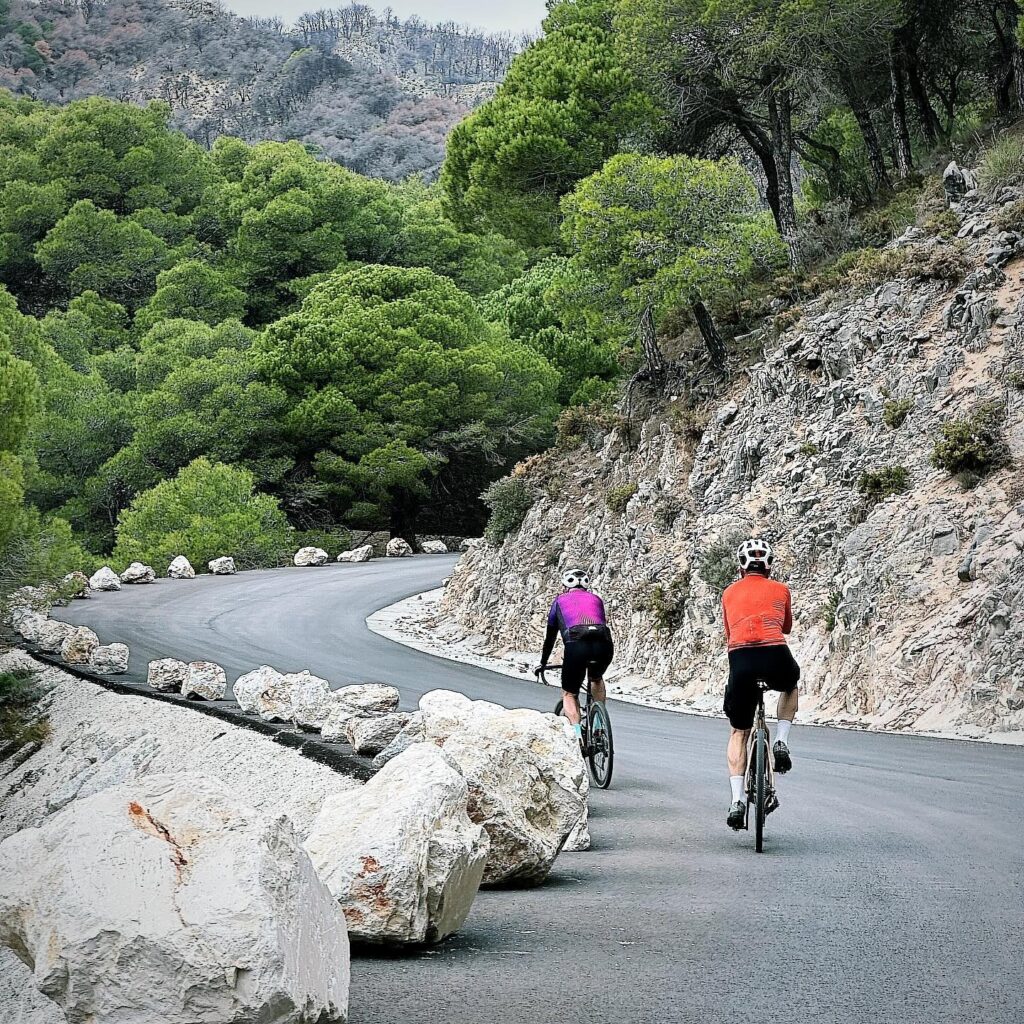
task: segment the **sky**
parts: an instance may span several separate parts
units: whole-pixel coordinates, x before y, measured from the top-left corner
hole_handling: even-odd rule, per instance
[[[389,5],[400,18],[416,14],[430,22],[453,20],[493,31],[536,31],[546,13],[545,0],[389,0],[376,0],[368,5],[379,11]],[[344,0],[226,0],[226,5],[240,15],[277,16],[290,23],[305,11],[326,7],[344,6]]]

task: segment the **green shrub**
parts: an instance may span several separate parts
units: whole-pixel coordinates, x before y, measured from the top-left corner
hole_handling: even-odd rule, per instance
[[[947,240],[955,238],[960,226],[960,222],[951,210],[945,209],[928,216],[924,221],[922,227],[928,233]]]
[[[209,560],[224,555],[232,556],[240,568],[275,566],[294,543],[285,517],[274,497],[254,493],[254,478],[249,471],[200,458],[193,461],[176,475],[137,496],[119,518],[113,560],[122,564],[137,560],[150,564],[161,573],[175,555],[185,555],[196,568],[204,568]]]
[[[41,742],[49,733],[48,722],[36,713],[35,709],[38,701],[44,691],[38,684],[36,674],[29,672],[20,671],[0,673],[0,745],[16,748],[28,742]]]
[[[690,579],[682,578],[665,585],[657,584],[650,587],[637,606],[637,610],[650,614],[657,629],[661,631],[673,631],[680,628],[684,624],[686,607],[690,596]]]
[[[883,411],[883,420],[888,427],[895,429],[902,425],[915,405],[914,399],[889,400],[885,403]]]
[[[494,482],[482,493],[481,498],[491,511],[484,535],[489,542],[498,546],[512,533],[518,531],[535,501],[534,492],[522,476],[511,476]]]
[[[1009,460],[1009,449],[1002,435],[1002,425],[1005,415],[1002,403],[995,401],[979,405],[969,416],[949,421],[943,425],[940,440],[935,444],[932,455],[932,464],[954,476],[964,473],[976,474],[979,478],[1007,464]]]
[[[1003,134],[986,150],[979,167],[980,182],[984,190],[991,193],[1006,185],[1018,184],[1024,177],[1024,138],[1018,135]]]
[[[858,480],[858,489],[869,501],[873,505],[888,497],[906,491],[908,484],[908,474],[905,468],[901,466],[888,466],[863,472]]]
[[[999,231],[1024,231],[1024,200],[1019,200],[1002,206],[993,216],[993,224]]]
[[[46,582],[55,583],[72,571],[82,571],[88,575],[100,567],[101,561],[83,548],[74,535],[71,527],[67,521],[56,516],[43,516],[33,507],[26,507],[18,517],[17,527],[0,550],[0,592],[11,590],[23,585],[35,585]]]
[[[720,593],[738,578],[738,571],[736,553],[739,546],[748,536],[745,532],[734,531],[712,543],[702,557],[698,572],[700,576],[709,587]]]
[[[301,548],[309,546],[320,548],[327,551],[332,557],[343,551],[351,549],[352,543],[352,532],[345,527],[325,528],[293,531],[289,545],[293,549],[286,553],[292,555]]]
[[[857,219],[857,231],[864,245],[877,247],[882,246],[903,234],[906,229],[916,224],[919,191],[907,189],[894,195],[883,205],[870,208],[860,214]]]
[[[1016,370],[1006,374],[1006,380],[1008,385],[1019,391],[1024,391],[1024,371]]]
[[[674,497],[664,497],[654,506],[653,517],[655,522],[661,529],[668,530],[672,528],[683,510],[683,503]]]
[[[833,631],[835,627],[837,619],[837,611],[841,598],[841,591],[832,591],[826,601],[822,609],[822,620],[824,629],[829,633]]]
[[[808,457],[821,453],[818,445],[812,442],[804,442],[800,447],[799,451],[803,456]]]
[[[638,488],[637,484],[633,483],[629,483],[611,488],[606,495],[606,504],[611,511],[616,514],[620,514],[624,513],[629,502],[637,492]]]

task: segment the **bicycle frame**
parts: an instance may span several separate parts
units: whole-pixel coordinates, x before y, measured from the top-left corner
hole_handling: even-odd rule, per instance
[[[756,800],[755,757],[755,745],[758,732],[763,729],[765,735],[766,752],[765,765],[765,777],[766,791],[774,791],[774,759],[771,747],[771,735],[767,725],[764,702],[764,695],[768,684],[758,680],[759,698],[754,722],[748,738],[746,752],[745,790],[747,797],[747,815],[751,804]]]

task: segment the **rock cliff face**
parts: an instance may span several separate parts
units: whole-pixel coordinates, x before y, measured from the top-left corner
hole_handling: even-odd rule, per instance
[[[718,711],[727,670],[718,603],[738,538],[756,533],[770,538],[778,554],[777,575],[792,586],[797,620],[791,644],[804,670],[802,719],[872,727],[947,732],[976,737],[1024,730],[1024,262],[1021,235],[999,230],[1001,209],[1021,200],[1022,192],[1006,189],[993,203],[972,192],[952,208],[961,223],[958,240],[944,241],[913,228],[882,254],[898,272],[864,293],[823,297],[788,313],[789,329],[763,331],[764,357],[724,391],[699,431],[680,401],[667,400],[643,424],[631,445],[622,426],[519,468],[539,496],[520,529],[497,548],[482,543],[466,553],[447,589],[440,613],[494,653],[540,649],[544,614],[564,568],[583,564],[608,605],[617,639],[617,684],[639,696],[702,711]],[[930,460],[945,423],[970,414],[982,402],[1004,417],[999,428],[1011,461],[968,489]],[[866,495],[864,474],[880,471],[889,485]]]

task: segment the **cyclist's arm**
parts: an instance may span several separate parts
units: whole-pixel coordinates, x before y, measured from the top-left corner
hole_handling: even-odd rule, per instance
[[[785,615],[782,630],[784,634],[790,634],[793,627],[793,622],[791,596],[790,592],[787,587],[786,598],[786,602]]]
[[[557,609],[557,600],[551,607],[549,613],[545,638],[541,660],[542,665],[546,665],[552,651],[558,634]]]
[[[728,616],[725,605],[724,596],[723,597],[721,607],[724,630],[727,644],[730,642],[730,632]]]

